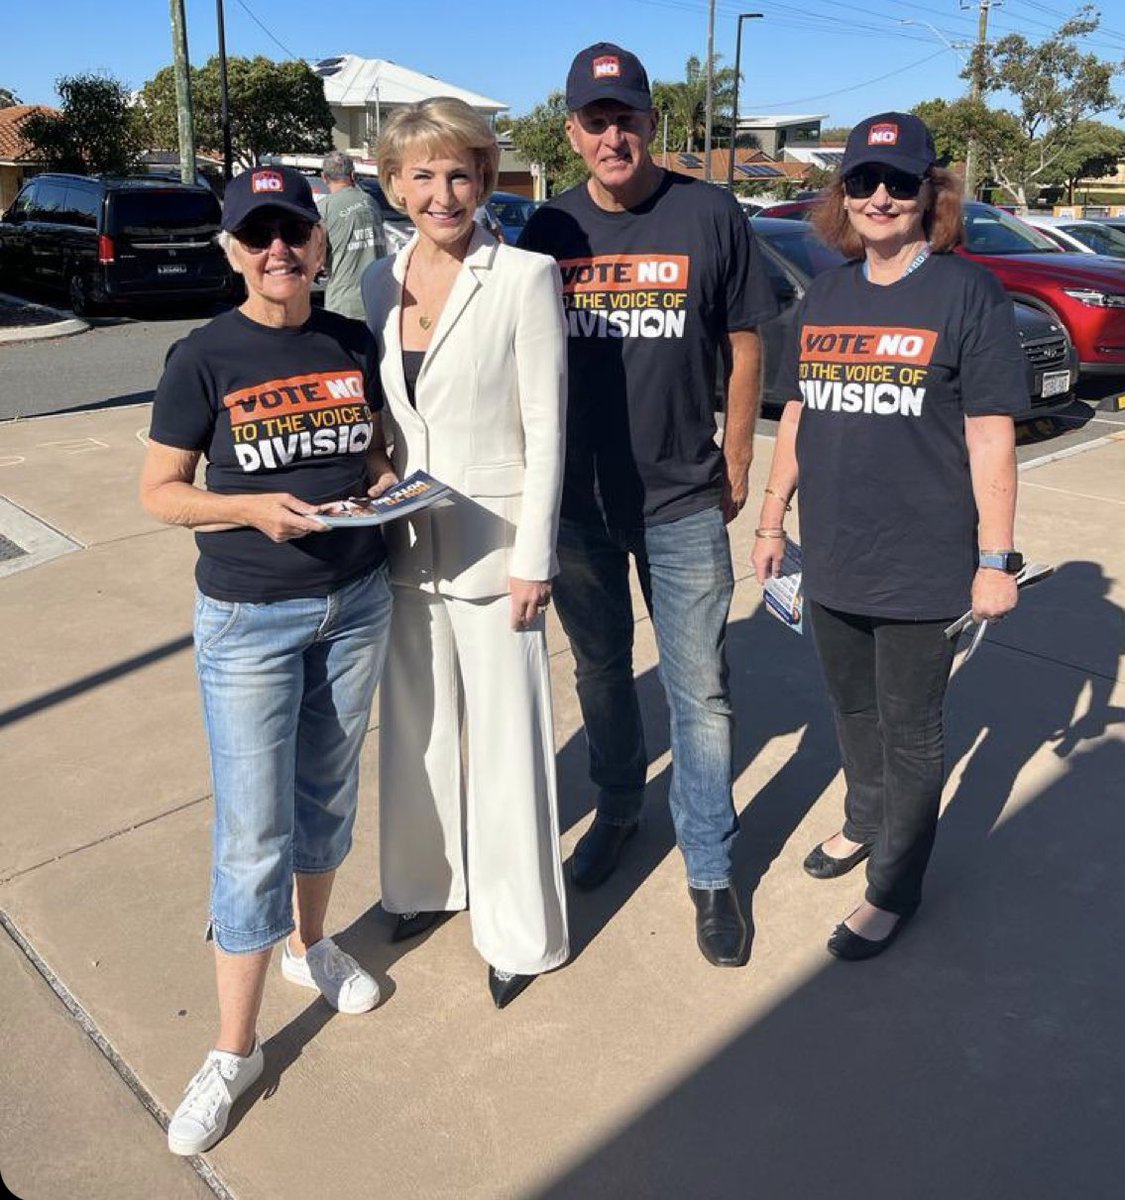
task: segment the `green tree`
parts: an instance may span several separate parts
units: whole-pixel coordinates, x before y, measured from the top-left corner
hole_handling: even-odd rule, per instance
[[[11,89],[0,87],[0,109],[20,105],[22,102],[16,94]]]
[[[704,143],[706,119],[706,72],[700,59],[693,54],[686,61],[683,81],[656,81],[652,87],[654,105],[667,120],[668,150],[690,152]],[[712,133],[714,142],[730,145],[730,120],[734,97],[734,68],[718,68],[719,55],[714,56]]]
[[[1068,203],[1073,203],[1075,190],[1082,179],[1097,179],[1114,173],[1119,162],[1125,159],[1125,130],[1096,121],[1080,121],[1073,127],[1071,142],[1059,157],[1057,164],[1061,179],[1067,187]]]
[[[21,122],[20,133],[32,148],[32,154],[51,169],[84,173],[124,173],[136,165],[143,147],[143,127],[131,102],[129,89],[125,84],[109,75],[88,73],[61,78],[55,82],[61,101],[60,113],[34,112]]]
[[[512,120],[509,130],[513,145],[525,160],[541,166],[545,172],[551,193],[573,186],[587,176],[583,161],[572,150],[565,132],[565,123],[568,115],[563,91],[555,91],[529,113]]]
[[[263,155],[285,153],[326,153],[331,147],[332,113],[324,94],[323,81],[303,61],[277,63],[260,56],[253,58],[232,57],[227,59],[228,97],[233,155],[245,168],[258,164]],[[191,79],[196,149],[215,151],[222,146],[220,103],[219,61],[216,55],[201,68],[192,68]],[[174,69],[168,65],[142,87],[141,98],[154,142],[163,149],[179,149]]]
[[[979,82],[982,96],[1005,95],[1014,100],[1013,111],[997,110],[1009,119],[997,122],[984,117],[979,109],[961,110],[971,120],[980,120],[984,127],[977,132],[993,177],[1021,205],[1026,205],[1029,197],[1039,186],[1064,179],[1063,159],[1076,138],[1076,127],[1099,114],[1122,106],[1113,89],[1113,77],[1125,67],[1125,62],[1105,62],[1092,53],[1082,53],[1077,43],[1099,28],[1100,18],[1093,6],[1085,5],[1043,42],[1034,44],[1021,34],[1010,34],[987,46],[977,48],[962,76]]]
[[[835,126],[831,127],[822,128],[820,134],[820,139],[822,143],[845,143],[851,131],[852,126]]]

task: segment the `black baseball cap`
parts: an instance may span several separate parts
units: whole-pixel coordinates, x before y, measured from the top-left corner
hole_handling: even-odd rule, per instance
[[[566,81],[565,101],[568,111],[573,112],[599,100],[615,100],[628,107],[643,111],[652,110],[653,103],[647,74],[639,59],[632,53],[612,43],[599,42],[581,51],[574,57]]]
[[[263,208],[277,208],[316,223],[321,219],[307,178],[293,168],[282,166],[261,166],[247,170],[231,179],[226,185],[221,226],[224,230],[234,232],[256,211]]]
[[[842,176],[865,164],[883,164],[921,178],[935,164],[937,157],[932,136],[924,122],[912,113],[888,112],[867,118],[854,127],[848,137],[840,171]]]

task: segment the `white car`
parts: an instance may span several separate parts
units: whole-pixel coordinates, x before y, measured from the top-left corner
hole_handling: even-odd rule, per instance
[[[1097,254],[1125,260],[1125,231],[1101,223],[1095,219],[1060,217],[1044,214],[1030,213],[1020,218],[1066,251],[1091,254]]]

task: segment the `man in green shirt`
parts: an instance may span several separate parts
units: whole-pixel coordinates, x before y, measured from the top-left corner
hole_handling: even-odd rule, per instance
[[[343,151],[333,151],[323,160],[322,176],[330,191],[320,205],[327,233],[326,265],[329,275],[325,296],[325,308],[359,320],[365,319],[359,282],[366,267],[387,252],[381,216],[371,198],[355,184],[354,162]]]

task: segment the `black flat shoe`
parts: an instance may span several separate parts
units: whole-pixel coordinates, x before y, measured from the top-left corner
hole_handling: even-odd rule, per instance
[[[699,889],[689,886],[689,892],[696,908],[697,942],[704,957],[715,966],[738,967],[746,963],[749,952],[748,930],[733,886],[721,889]]]
[[[640,822],[635,821],[627,825],[615,825],[596,817],[594,823],[576,845],[571,862],[571,876],[575,886],[580,890],[592,890],[607,880],[617,867],[624,845],[637,831]]]
[[[494,1003],[497,1009],[503,1009],[522,992],[526,989],[537,976],[533,975],[506,974],[489,965],[488,976],[489,990]]]
[[[899,917],[890,933],[881,940],[870,939],[856,933],[843,923],[838,924],[827,942],[827,950],[837,958],[848,961],[861,961],[875,957],[883,953],[894,941],[913,914],[906,914]]]
[[[847,873],[871,855],[871,844],[863,845],[852,854],[842,858],[837,858],[828,854],[823,848],[823,844],[818,844],[807,856],[802,864],[804,869],[809,875],[819,879],[837,878]]]
[[[432,928],[446,915],[442,912],[422,911],[399,914],[391,936],[391,942],[396,943],[418,936]]]

